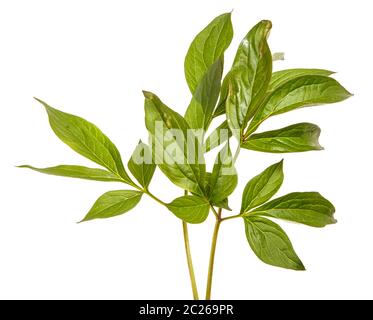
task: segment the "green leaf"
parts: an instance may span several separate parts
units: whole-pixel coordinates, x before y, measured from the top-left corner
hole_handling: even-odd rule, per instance
[[[211,201],[211,204],[216,207],[225,209],[229,211],[233,211],[232,210],[229,206],[228,202],[228,198],[226,198],[217,202]],[[205,177],[205,190],[206,194],[210,194],[210,188],[212,173],[208,172],[206,172]]]
[[[232,156],[228,142],[219,153],[217,156],[213,169],[210,180],[209,191],[209,198],[212,203],[218,203],[226,198],[233,192],[237,185],[237,173],[234,167]]]
[[[188,191],[203,195],[204,193],[205,166],[203,156],[203,151],[201,143],[191,133],[188,125],[183,117],[162,103],[160,99],[155,95],[149,92],[144,91],[145,101],[145,118],[146,126],[150,134],[152,142],[153,156],[155,162],[166,176],[176,185]]]
[[[271,79],[268,89],[269,93],[275,90],[287,82],[294,79],[302,76],[313,75],[329,76],[333,74],[334,72],[328,70],[320,69],[302,69],[298,68],[300,69],[289,69],[278,71],[273,73]]]
[[[240,145],[244,148],[257,151],[275,153],[281,153],[300,152],[316,150],[323,150],[323,147],[319,145],[320,128],[316,125],[309,123],[300,123],[276,130],[269,131],[251,135],[245,142]]]
[[[212,203],[213,206],[224,209],[230,211],[231,211],[233,210],[229,207],[228,198],[227,198],[215,203]]]
[[[185,114],[185,118],[191,128],[196,129],[203,129],[202,132],[207,129],[211,122],[213,113],[219,96],[221,80],[223,69],[223,59],[219,59],[213,64],[212,64],[206,73],[202,78],[195,91],[189,106]]]
[[[230,130],[235,138],[240,142],[241,142],[242,133],[244,128],[244,123],[246,116],[247,109],[250,104],[250,97],[248,97],[248,91],[244,86],[242,81],[245,77],[244,72],[240,72],[236,71],[234,76],[229,80],[228,89],[228,95],[225,102],[227,123]]]
[[[288,81],[270,94],[266,101],[257,112],[251,122],[248,129],[248,133],[254,132],[259,125],[269,117],[287,112],[298,108],[316,105],[339,102],[344,100],[352,95],[334,79],[329,77],[316,75],[306,75]]]
[[[209,192],[211,177],[212,173],[210,172],[206,172],[205,175],[204,187],[206,194],[209,194]]]
[[[151,153],[151,150],[148,145],[140,141],[133,153],[128,163],[128,167],[130,171],[137,180],[144,188],[148,187],[156,168],[156,166],[153,161]]]
[[[104,167],[119,177],[125,182],[131,185],[134,185],[124,168],[119,151],[106,135],[103,134],[100,129],[93,124],[77,116],[66,113],[53,108],[41,100],[37,99],[44,106],[48,114],[50,126],[59,139],[62,141],[75,151],[83,156]]]
[[[281,161],[272,165],[266,169],[261,173],[250,180],[247,184],[244,190],[242,198],[241,213],[247,212],[251,209],[264,203],[270,199],[279,189],[283,182],[284,177],[283,170],[283,159]]]
[[[214,112],[213,117],[216,117],[222,115],[226,113],[226,101],[228,96],[229,90],[229,83],[234,77],[235,68],[234,70],[234,63],[231,69],[225,76],[222,82],[220,92],[220,96],[218,104]],[[238,73],[239,72],[235,73],[238,74]]]
[[[168,209],[179,218],[188,223],[194,223],[192,224],[201,223],[206,220],[208,216],[210,207],[208,201],[200,197],[193,195],[187,195],[175,199],[171,203],[167,205]]]
[[[316,192],[294,192],[296,193],[291,193],[271,201],[258,208],[254,209],[249,215],[256,215],[272,217],[295,222],[314,227],[323,227],[327,225],[337,223],[333,216],[335,212],[334,206],[326,199]]]
[[[328,76],[334,73],[334,72],[326,70],[320,69],[287,69],[272,73],[272,75],[268,87],[266,95],[279,87],[288,81],[297,78],[301,76],[312,75],[317,75]],[[222,87],[222,92],[221,97],[225,98],[223,102],[221,98],[217,108],[214,114],[214,117],[225,113],[225,101],[228,94],[228,81],[229,79],[228,74],[224,80]],[[272,56],[273,62],[274,60]]]
[[[246,236],[251,248],[260,260],[267,264],[283,268],[295,270],[305,270],[304,266],[294,250],[289,238],[281,227],[275,223],[267,219],[255,216],[253,216],[244,218],[245,226]]]
[[[196,36],[189,47],[184,64],[185,77],[191,93],[193,94],[201,80],[208,70],[217,60],[223,56],[224,52],[230,44],[233,36],[233,30],[231,20],[231,13],[227,13],[217,17]]]
[[[227,141],[232,135],[232,133],[229,128],[228,125],[227,121],[225,120],[222,124],[217,127],[207,138],[205,142],[204,147],[205,152],[207,152],[213,149],[223,143]]]
[[[105,170],[96,168],[90,168],[82,166],[70,165],[61,165],[53,167],[43,168],[37,168],[32,166],[26,165],[22,165],[18,168],[26,168],[42,173],[52,175],[67,177],[85,179],[89,180],[104,181],[109,181],[124,182],[121,178],[114,174]]]
[[[253,27],[244,38],[238,48],[231,70],[224,79],[222,86],[220,100],[217,108],[215,112],[215,116],[223,113],[227,110],[227,114],[231,129],[240,129],[246,126],[247,121],[252,117],[265,96],[272,73],[272,56],[267,41],[268,36],[272,26],[271,21],[263,20]]]
[[[95,219],[101,219],[108,218],[120,215],[125,213],[134,208],[139,202],[142,196],[142,192],[130,190],[118,190],[108,192],[99,197],[83,220],[80,222],[83,222]]]

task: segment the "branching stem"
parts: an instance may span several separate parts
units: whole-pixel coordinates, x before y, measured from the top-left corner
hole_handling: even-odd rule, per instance
[[[206,291],[206,300],[211,300],[212,283],[213,277],[214,265],[216,249],[219,230],[220,229],[220,225],[222,221],[221,216],[222,210],[220,207],[216,215],[218,216],[216,220],[215,227],[213,233],[211,248],[210,254],[210,258],[208,271],[208,275]],[[212,207],[214,212],[216,212],[215,208]]]

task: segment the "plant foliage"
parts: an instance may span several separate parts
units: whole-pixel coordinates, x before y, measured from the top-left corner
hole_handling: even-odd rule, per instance
[[[52,129],[59,139],[79,154],[97,164],[100,168],[91,168],[74,165],[60,165],[47,168],[36,168],[28,165],[20,166],[46,174],[101,181],[119,182],[126,185],[126,190],[108,191],[97,199],[82,221],[109,218],[123,214],[134,208],[145,193],[185,223],[195,224],[205,222],[210,212],[217,218],[209,270],[209,283],[206,298],[210,299],[213,263],[217,233],[222,222],[233,219],[241,219],[248,243],[254,253],[261,261],[274,266],[296,270],[304,270],[304,266],[285,232],[274,220],[289,221],[320,228],[336,222],[333,216],[335,211],[334,206],[318,192],[295,192],[272,199],[280,188],[284,180],[283,161],[270,165],[248,182],[242,193],[241,209],[233,205],[233,214],[225,215],[224,210],[231,211],[228,197],[236,190],[238,175],[235,164],[240,148],[271,153],[301,152],[324,149],[319,144],[320,127],[311,123],[287,124],[282,128],[258,133],[262,123],[271,117],[305,107],[341,102],[352,95],[332,76],[333,72],[320,69],[291,69],[273,72],[272,67],[273,57],[268,44],[268,37],[273,24],[267,20],[261,21],[252,28],[241,41],[232,65],[224,75],[224,53],[232,41],[233,33],[230,12],[217,17],[194,38],[186,54],[184,68],[186,82],[191,92],[190,103],[183,116],[167,106],[158,96],[148,91],[143,92],[145,99],[145,125],[149,134],[149,144],[139,141],[125,167],[119,151],[111,140],[95,125],[77,116],[60,111],[37,99],[45,108]],[[156,166],[176,186],[186,193],[167,204],[149,191]],[[213,168],[206,167],[205,160],[209,151],[220,146]],[[211,130],[212,119],[219,117],[219,126]],[[238,142],[238,150],[231,151],[232,138]],[[212,132],[208,137],[205,133],[208,129]]]

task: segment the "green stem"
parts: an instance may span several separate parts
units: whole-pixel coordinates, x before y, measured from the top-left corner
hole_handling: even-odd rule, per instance
[[[190,247],[189,238],[188,228],[187,223],[183,221],[182,223],[183,227],[184,240],[186,253],[188,266],[190,278],[194,300],[199,300],[198,290],[197,287],[194,270]]]
[[[133,184],[133,187],[139,191],[140,191],[146,194],[154,200],[163,206],[167,206],[167,204],[154,195],[149,191],[147,187],[141,188],[143,187],[138,186],[135,184]]]
[[[219,220],[220,219],[219,214],[213,206],[211,204],[211,207],[212,211],[216,218],[217,219]]]
[[[167,204],[158,198],[149,191],[147,190],[143,190],[146,194],[160,204],[164,206],[168,205]]]
[[[229,216],[221,219],[222,222],[228,220],[238,218],[243,216],[240,214],[237,215]]]
[[[241,142],[246,142],[248,137],[249,137],[250,133],[248,132],[246,132],[243,136],[243,140],[242,138],[243,141]]]
[[[219,209],[218,217],[216,221],[212,239],[211,249],[210,254],[210,258],[208,271],[208,275],[206,291],[206,300],[211,300],[212,283],[213,277],[214,265],[216,249],[217,244],[217,240],[221,222],[222,221],[221,216],[221,209]]]
[[[183,229],[184,242],[185,246],[187,261],[188,267],[191,283],[193,294],[194,300],[199,300],[198,290],[197,287],[194,270],[190,246],[188,228],[187,223],[183,221],[182,223]],[[167,204],[154,195],[146,188],[142,188],[134,184],[133,186],[140,191],[144,192],[146,194],[154,200],[160,204],[164,206],[167,206]],[[183,193],[187,196],[188,192],[186,189]]]

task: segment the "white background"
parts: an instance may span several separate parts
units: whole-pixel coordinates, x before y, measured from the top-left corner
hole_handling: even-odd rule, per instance
[[[126,163],[139,138],[147,139],[144,123],[142,88],[155,92],[170,106],[183,113],[190,98],[183,71],[184,56],[193,37],[215,16],[233,10],[234,40],[226,55],[226,67],[230,65],[239,41],[252,26],[261,19],[270,19],[274,23],[269,43],[273,51],[285,51],[286,61],[275,63],[275,69],[298,67],[325,68],[337,71],[336,78],[356,96],[342,103],[300,110],[270,119],[261,129],[273,129],[304,121],[316,123],[322,128],[321,142],[326,151],[285,155],[285,182],[278,195],[294,191],[319,191],[336,205],[338,224],[320,230],[282,222],[306,268],[306,272],[287,271],[265,265],[256,258],[248,246],[241,220],[232,220],[223,224],[218,244],[213,291],[213,299],[304,299],[373,298],[373,214],[371,206],[372,191],[372,80],[373,52],[371,32],[373,28],[371,1],[264,1],[194,1],[66,1],[13,1],[0,1],[0,109],[1,114],[0,199],[0,298],[177,299],[192,298],[183,247],[181,222],[146,196],[133,211],[120,217],[76,225],[99,195],[107,191],[126,187],[121,185],[48,176],[13,167],[25,163],[41,167],[60,164],[93,165],[75,153],[57,139],[49,127],[44,109],[31,97],[36,96],[65,111],[82,116],[96,124],[116,143]],[[206,223],[191,227],[192,247],[200,292],[203,297],[213,219],[212,215]],[[237,164],[240,175],[239,185],[230,202],[235,210],[239,209],[242,190],[246,181],[283,156],[243,151]],[[180,195],[180,191],[158,172],[151,183],[152,191],[167,202]]]

